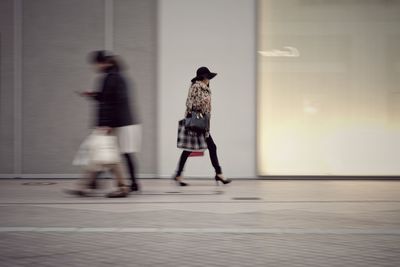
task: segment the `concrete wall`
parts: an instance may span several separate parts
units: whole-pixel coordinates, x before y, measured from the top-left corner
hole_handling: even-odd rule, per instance
[[[157,173],[157,155],[158,151],[157,144],[157,107],[156,103],[157,99],[157,0],[114,0],[114,50],[124,56],[125,59],[129,66],[130,82],[133,87],[131,93],[133,108],[138,115],[143,125],[143,151],[138,154],[139,159],[138,172],[148,177],[154,177]]]
[[[176,147],[177,120],[182,119],[189,81],[194,75],[197,67],[205,65],[218,72],[218,77],[212,82],[213,104],[212,134],[218,146],[222,166],[229,177],[250,177],[255,175],[255,1],[239,0],[233,6],[230,0],[207,1],[181,0],[158,1],[154,0],[36,0],[6,0],[0,2],[1,22],[1,79],[0,177],[79,177],[80,170],[70,164],[80,143],[90,129],[92,106],[86,101],[76,96],[73,91],[94,88],[96,78],[86,61],[86,55],[90,50],[108,48],[122,55],[130,67],[128,72],[133,89],[132,100],[144,127],[143,152],[139,154],[139,172],[143,177],[170,176],[174,171],[180,152]],[[192,160],[188,163],[187,176],[208,176],[213,173],[207,155],[205,158]],[[200,10],[208,6],[207,19],[196,19],[194,10]]]
[[[143,152],[139,154],[139,173],[145,176],[154,176],[157,171],[156,158],[157,148],[156,101],[157,97],[156,78],[156,22],[157,0],[84,0],[39,0],[35,1],[21,0],[0,1],[1,74],[0,153],[0,176],[5,177],[16,176],[39,177],[70,177],[79,176],[80,170],[70,165],[80,143],[88,132],[91,124],[91,106],[88,102],[74,94],[74,90],[87,90],[95,87],[95,75],[86,61],[87,53],[92,50],[108,48],[112,49],[123,57],[130,68],[128,73],[133,86],[132,99],[143,123],[144,131]],[[20,73],[21,77],[18,81],[21,83],[20,98],[13,82],[13,76]],[[18,44],[14,44],[13,33],[19,31],[22,36]],[[13,66],[16,61],[20,72],[15,72]],[[12,127],[14,122],[22,127]],[[14,109],[14,102],[21,106]],[[15,27],[14,21],[21,27]],[[19,155],[14,156],[14,149]]]
[[[22,162],[22,172],[28,174],[52,174],[77,172],[71,164],[71,160],[87,130],[89,125],[89,106],[87,102],[76,95],[74,91],[93,87],[94,76],[85,59],[88,51],[104,47],[104,5],[99,4],[97,0],[82,1],[76,0],[68,1],[40,0],[36,1],[23,1],[22,32],[23,36],[22,49],[22,75],[23,79],[22,106],[22,141],[23,145]]]
[[[14,122],[13,118],[14,102],[14,20],[14,4],[12,0],[2,0],[0,3],[0,173],[12,173],[14,169]]]

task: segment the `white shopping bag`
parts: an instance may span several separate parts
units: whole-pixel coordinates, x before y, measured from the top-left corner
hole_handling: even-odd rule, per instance
[[[83,141],[73,162],[74,165],[85,167],[91,169],[101,169],[104,165],[115,164],[120,162],[120,150],[119,152],[117,137],[113,135],[108,135],[103,131],[99,130],[95,130]]]
[[[78,166],[84,167],[88,166],[90,162],[89,156],[89,152],[90,144],[89,146],[91,135],[88,135],[90,136],[86,137],[80,146],[76,155],[73,161],[73,165]]]

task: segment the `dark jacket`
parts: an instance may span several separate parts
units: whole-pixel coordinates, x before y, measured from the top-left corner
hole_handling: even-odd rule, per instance
[[[97,121],[96,125],[100,127],[102,126],[113,127],[120,127],[134,124],[134,119],[130,107],[128,89],[125,79],[118,71],[111,69],[106,71],[105,75],[101,84],[101,89],[94,95],[94,99],[97,100]]]

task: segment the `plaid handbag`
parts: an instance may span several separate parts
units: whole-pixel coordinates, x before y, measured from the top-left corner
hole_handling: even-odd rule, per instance
[[[205,135],[204,133],[200,133],[192,131],[189,130],[185,128],[185,121],[184,119],[179,121],[178,126],[178,130],[177,147],[185,150],[192,151],[202,151],[206,149],[207,149],[207,145]]]

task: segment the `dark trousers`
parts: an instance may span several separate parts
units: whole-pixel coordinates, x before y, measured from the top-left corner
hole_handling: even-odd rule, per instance
[[[217,148],[211,136],[211,134],[206,140],[207,146],[208,148],[211,161],[217,175],[222,174],[222,172],[221,168],[219,164],[217,153]],[[191,153],[191,151],[184,150],[181,155],[179,162],[178,169],[176,175],[180,176],[183,170],[188,157]]]

